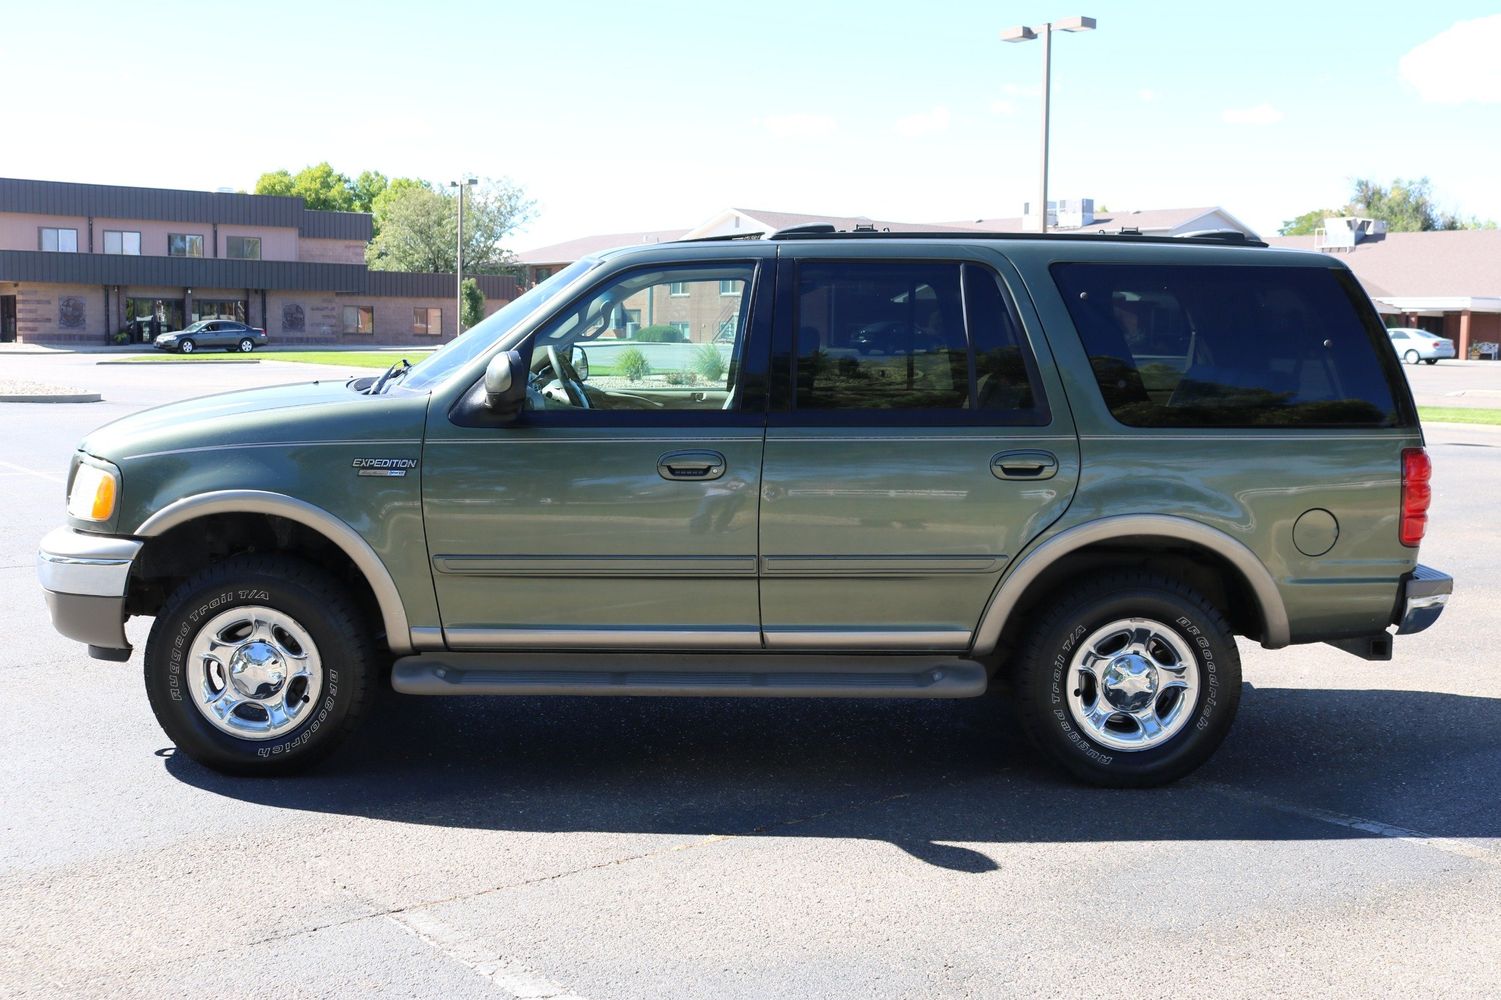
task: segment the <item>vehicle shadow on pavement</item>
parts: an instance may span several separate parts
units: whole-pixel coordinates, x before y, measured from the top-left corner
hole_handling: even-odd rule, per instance
[[[979,873],[997,866],[979,847],[987,843],[1351,839],[1382,835],[1344,824],[1369,819],[1425,837],[1501,837],[1501,701],[1425,692],[1253,688],[1247,684],[1237,725],[1215,758],[1189,779],[1161,790],[1117,791],[1082,787],[1062,777],[1016,736],[1008,705],[994,698],[947,702],[813,701],[610,698],[382,699],[350,744],[308,775],[279,779],[228,778],[174,754],[164,764],[176,779],[214,794],[275,807],[474,829],[847,838],[882,840],[942,869]]]

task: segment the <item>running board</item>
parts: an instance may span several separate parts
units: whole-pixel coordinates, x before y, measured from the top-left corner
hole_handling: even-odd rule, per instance
[[[756,697],[868,697],[930,699],[976,697],[986,692],[987,672],[982,664],[952,656],[853,656],[749,654],[580,654],[447,652],[412,655],[396,659],[391,682],[397,692],[416,695],[596,695]]]

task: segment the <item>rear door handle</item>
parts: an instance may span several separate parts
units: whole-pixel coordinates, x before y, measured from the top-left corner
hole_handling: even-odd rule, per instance
[[[662,478],[670,480],[693,480],[706,481],[721,478],[726,470],[726,458],[716,451],[703,451],[683,451],[666,454],[660,457],[657,464],[657,471]]]
[[[1000,453],[992,457],[990,466],[992,474],[998,479],[1013,480],[1044,480],[1052,478],[1058,472],[1058,461],[1055,455],[1049,452],[1037,450],[1019,450]]]

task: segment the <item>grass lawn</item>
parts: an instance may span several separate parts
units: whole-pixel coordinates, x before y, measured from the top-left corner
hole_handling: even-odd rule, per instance
[[[1501,409],[1439,407],[1419,407],[1420,418],[1424,421],[1501,425]]]
[[[418,349],[407,351],[256,351],[250,354],[203,349],[190,355],[162,352],[156,354],[135,356],[123,360],[140,363],[168,361],[187,363],[221,361],[234,359],[246,360],[287,361],[312,364],[384,369],[404,356],[414,364],[431,353],[431,349]]]

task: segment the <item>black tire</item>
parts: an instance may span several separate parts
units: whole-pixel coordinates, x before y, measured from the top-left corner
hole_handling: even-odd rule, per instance
[[[1404,356],[1404,360],[1407,364],[1412,365],[1418,364],[1420,360],[1420,356],[1416,350],[1408,350]]]
[[[191,339],[185,339],[179,342],[179,352],[185,354],[189,354],[193,353],[196,347],[195,341]]]
[[[1424,359],[1425,363],[1429,365],[1436,365],[1439,359],[1435,358],[1432,358],[1430,359]]]
[[[238,351],[242,353],[248,353],[252,352],[255,346],[253,340],[247,337],[240,340],[237,346]]]
[[[1016,702],[1023,731],[1037,748],[1079,780],[1099,786],[1122,788],[1151,787],[1170,783],[1193,771],[1211,756],[1226,736],[1236,714],[1241,691],[1241,666],[1231,630],[1220,611],[1188,586],[1167,577],[1140,571],[1108,575],[1066,595],[1060,603],[1044,613],[1022,643],[1016,678]],[[1146,618],[1171,630],[1191,654],[1198,683],[1197,701],[1179,731],[1148,749],[1123,750],[1103,744],[1073,716],[1069,706],[1069,667],[1081,643],[1098,629],[1125,618]]]
[[[224,773],[246,775],[279,775],[303,770],[331,752],[356,725],[368,707],[379,658],[372,632],[341,584],[315,567],[295,559],[276,555],[246,555],[230,558],[191,577],[172,593],[157,615],[146,645],[144,666],[147,695],[160,725],[179,750],[203,765]],[[189,650],[207,622],[226,611],[245,606],[266,607],[291,618],[311,639],[321,660],[322,677],[317,698],[296,726],[265,739],[243,738],[212,725],[194,702],[189,679]]]

